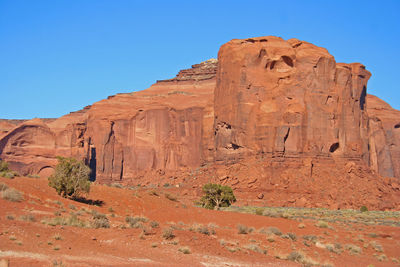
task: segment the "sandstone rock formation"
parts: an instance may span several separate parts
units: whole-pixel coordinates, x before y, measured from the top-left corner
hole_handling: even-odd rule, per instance
[[[239,158],[247,155],[260,153],[281,156],[287,155],[318,156],[342,155],[346,157],[368,158],[368,119],[365,108],[366,86],[370,74],[362,64],[336,64],[335,60],[325,49],[294,39],[286,41],[277,37],[268,37],[243,40],[234,40],[222,46],[219,53],[219,67],[215,94],[216,154],[217,160],[228,157]]]
[[[4,135],[12,129],[14,128],[25,121],[27,120],[12,120],[0,119],[0,138],[3,134]]]
[[[51,173],[53,168],[57,164],[56,156],[72,156],[81,158],[84,153],[81,143],[85,129],[85,109],[82,112],[74,113],[64,116],[56,120],[50,119],[36,119],[25,121],[10,129],[1,137],[0,144],[1,158],[10,163],[10,167],[23,175],[30,174],[37,174],[46,176]]]
[[[394,109],[387,103],[373,95],[367,95],[367,109],[369,117],[369,137],[370,159],[370,167],[383,176],[400,178],[400,111]]]
[[[107,183],[115,181],[127,184],[167,184],[183,185],[198,192],[202,183],[212,181],[232,186],[244,198],[275,205],[314,206],[337,208],[358,207],[362,205],[380,209],[400,207],[400,187],[397,179],[383,177],[400,177],[400,111],[395,110],[381,100],[366,93],[367,82],[371,74],[359,63],[337,63],[327,50],[297,39],[284,40],[277,37],[262,37],[242,40],[233,40],[222,46],[217,60],[209,60],[182,71],[173,79],[159,81],[147,90],[126,94],[118,94],[55,120],[34,120],[11,124],[6,121],[0,123],[0,158],[9,162],[11,166],[22,174],[38,173],[42,176],[49,175],[56,163],[56,155],[82,158],[92,169],[92,180]]]
[[[80,111],[62,117],[50,123],[45,123],[39,119],[26,122],[8,133],[0,141],[1,157],[10,163],[12,167],[17,169],[23,174],[43,172],[41,170],[50,168],[56,164],[55,155],[79,157],[83,159],[92,167],[93,178],[101,181],[120,180],[139,176],[149,170],[177,170],[183,167],[194,168],[206,161],[211,162],[213,158],[213,92],[215,85],[216,60],[209,60],[203,63],[194,65],[192,69],[182,71],[173,79],[160,81],[145,91],[112,96]]]

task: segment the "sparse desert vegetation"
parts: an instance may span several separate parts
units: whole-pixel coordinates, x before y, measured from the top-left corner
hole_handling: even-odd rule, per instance
[[[6,161],[0,160],[0,177],[2,177],[12,179],[16,176],[18,176],[18,173],[9,169],[8,163]]]
[[[203,195],[200,201],[201,206],[206,208],[209,209],[218,209],[221,207],[228,207],[233,203],[236,201],[232,188],[228,186],[224,186],[219,184],[215,184],[210,183],[206,184],[202,187]]]
[[[400,227],[400,211],[371,211],[349,210],[332,210],[321,208],[308,208],[286,207],[264,207],[242,206],[240,207],[234,206],[222,208],[220,210],[228,211],[232,211],[244,213],[256,214],[263,210],[262,215],[264,216],[276,218],[285,218],[295,220],[301,220],[306,219],[317,220],[316,224],[321,225],[318,227],[328,228],[330,222],[341,223],[360,223],[366,225],[381,225],[396,226]]]
[[[79,197],[84,193],[88,193],[90,189],[90,185],[89,176],[91,171],[89,167],[85,165],[82,161],[77,160],[74,158],[70,158],[58,157],[58,163],[56,167],[53,175],[48,178],[49,182],[49,186],[54,188],[58,194],[64,197],[76,198]]]
[[[322,209],[312,209],[240,206],[223,207],[219,210],[210,210],[198,207],[172,188],[164,188],[155,194],[145,186],[135,187],[110,187],[119,193],[115,195],[104,194],[109,187],[98,185],[92,185],[92,192],[88,194],[91,198],[103,201],[104,205],[97,206],[92,204],[59,197],[51,188],[47,187],[44,180],[18,178],[0,181],[0,187],[2,191],[12,188],[20,192],[24,197],[19,203],[3,199],[7,205],[21,205],[21,210],[7,209],[1,215],[9,232],[3,231],[0,240],[8,245],[10,249],[22,248],[28,251],[32,244],[36,244],[48,253],[74,253],[73,249],[68,249],[75,240],[81,240],[82,245],[73,243],[82,250],[88,249],[82,244],[90,244],[98,249],[117,247],[132,254],[137,250],[147,247],[157,255],[165,253],[179,253],[189,261],[193,260],[192,255],[217,255],[235,262],[240,262],[252,259],[262,263],[282,261],[289,266],[292,262],[303,265],[338,266],[347,261],[359,262],[360,258],[365,259],[366,266],[371,263],[394,262],[400,260],[393,252],[397,235],[388,234],[382,227],[388,227],[397,234],[399,214],[393,211],[387,212],[347,210],[337,211]],[[33,233],[29,237],[11,231],[12,223],[19,224]],[[163,197],[167,194],[177,197],[179,202]],[[40,198],[35,196],[44,189],[46,195]],[[45,187],[31,187],[35,183],[43,183]],[[17,179],[21,179],[23,186],[18,183]],[[180,218],[173,221],[165,218]],[[235,217],[238,221],[230,220]],[[31,192],[32,188],[37,191]]]
[[[6,188],[0,192],[2,198],[9,201],[14,202],[20,202],[24,199],[23,194],[19,191],[13,188]]]

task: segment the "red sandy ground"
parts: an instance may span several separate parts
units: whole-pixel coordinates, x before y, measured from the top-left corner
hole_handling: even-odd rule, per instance
[[[104,201],[101,207],[65,199],[57,195],[54,189],[48,187],[46,179],[39,179],[18,177],[13,179],[0,178],[1,182],[24,193],[24,199],[21,203],[0,199],[0,267],[2,259],[8,261],[10,266],[52,266],[56,261],[67,266],[252,266],[300,266],[296,262],[278,259],[277,255],[283,257],[293,251],[301,251],[320,265],[327,264],[331,266],[396,266],[396,261],[400,260],[400,231],[399,227],[379,226],[367,226],[359,224],[348,226],[332,223],[332,229],[317,228],[314,220],[303,220],[304,228],[299,228],[299,221],[280,218],[275,218],[231,212],[210,210],[194,207],[191,202],[180,197],[175,201],[168,200],[163,194],[169,190],[163,188],[153,189],[158,195],[150,195],[151,189],[141,189],[133,190],[110,187],[105,185],[93,185],[87,199]],[[55,217],[54,212],[62,208],[66,209],[60,216],[66,216],[83,208],[97,211],[108,215],[111,227],[107,229],[82,228],[69,226],[52,226],[41,223],[42,218]],[[336,254],[313,244],[308,247],[303,242],[303,235],[316,235],[326,243],[354,244],[363,249],[359,255],[351,255],[345,248],[341,254]],[[158,228],[152,229],[150,234],[141,237],[141,229],[129,228],[125,222],[126,215],[133,216],[141,215],[161,224]],[[274,236],[275,242],[269,242],[266,234],[259,233],[257,229],[270,227],[278,227],[284,233],[296,233],[297,241]],[[215,235],[207,235],[188,230],[192,224],[215,225]],[[176,237],[171,240],[166,240],[162,237],[163,229],[173,225],[184,230],[174,230]],[[247,234],[238,234],[237,224],[253,227],[257,230]],[[244,248],[250,243],[267,250],[267,255]],[[377,252],[370,244],[366,249],[363,245],[374,240],[383,246],[383,252]],[[35,222],[20,220],[21,215],[34,214]],[[191,254],[184,254],[177,249],[186,246],[190,248]],[[388,259],[380,262],[375,255],[385,254]],[[82,219],[90,220],[92,216],[83,211]],[[367,237],[368,233],[379,234],[376,238]],[[62,240],[55,240],[54,234],[60,235]],[[233,252],[229,251],[228,247],[241,249]],[[14,215],[14,220],[7,219],[6,215]],[[110,207],[114,210],[115,217],[111,217]],[[74,205],[77,210],[71,210],[70,205]],[[222,245],[221,239],[230,244]],[[9,236],[13,236],[17,239],[12,241]],[[358,240],[362,234],[364,241]],[[62,202],[61,207],[56,201]]]

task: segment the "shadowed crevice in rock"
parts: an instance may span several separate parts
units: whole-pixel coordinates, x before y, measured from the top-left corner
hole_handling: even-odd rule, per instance
[[[364,85],[362,92],[361,91],[360,102],[360,109],[363,110],[365,109],[366,99],[367,91],[366,93],[366,88]]]
[[[282,60],[289,66],[292,67],[294,66],[293,61],[290,57],[286,56],[282,56]]]
[[[89,166],[91,170],[90,177],[90,181],[92,181],[92,182],[96,180],[96,169],[97,165],[96,152],[96,148],[92,147],[91,150],[90,157]]]
[[[333,153],[334,152],[339,148],[339,143],[338,142],[333,144],[332,144],[329,149],[329,152]]]

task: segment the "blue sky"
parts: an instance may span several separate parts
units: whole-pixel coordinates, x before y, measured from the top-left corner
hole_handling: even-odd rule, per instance
[[[179,70],[208,59],[217,57],[218,48],[230,39],[274,35],[285,38],[297,38],[327,48],[338,62],[362,62],[372,74],[367,92],[377,95],[396,108],[400,109],[399,67],[400,21],[400,1],[325,1],[321,0],[283,1],[223,1],[192,1],[76,0],[34,0],[0,0],[0,89],[1,95],[0,118],[26,119],[36,117],[58,117],[115,94],[146,89],[157,80],[174,77]]]

